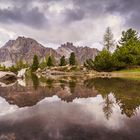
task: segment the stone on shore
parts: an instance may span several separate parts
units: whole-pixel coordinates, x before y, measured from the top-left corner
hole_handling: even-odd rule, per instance
[[[0,82],[5,83],[11,83],[17,80],[17,78],[16,74],[15,74],[11,72],[6,72],[0,71]]]

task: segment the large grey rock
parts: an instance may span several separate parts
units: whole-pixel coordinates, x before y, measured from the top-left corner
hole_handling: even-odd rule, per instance
[[[17,78],[16,74],[15,74],[11,72],[6,72],[0,71],[0,83],[2,83],[7,84],[5,85],[13,83],[17,80]],[[1,85],[2,84],[0,84],[0,85]]]

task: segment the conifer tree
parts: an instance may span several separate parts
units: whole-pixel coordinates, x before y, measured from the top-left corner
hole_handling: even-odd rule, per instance
[[[54,66],[52,57],[50,56],[48,57],[47,66],[50,67]]]
[[[139,41],[138,32],[135,30],[131,28],[126,31],[123,31],[122,34],[122,36],[119,42],[118,48],[119,47],[121,47],[125,45],[129,45],[131,40],[131,43],[133,41],[138,42]]]
[[[60,64],[58,65],[62,66],[66,66],[67,62],[66,61],[65,56],[62,56],[60,59]]]
[[[69,64],[73,66],[76,65],[76,60],[75,53],[73,51],[70,55],[69,62]]]
[[[104,35],[104,48],[108,50],[109,52],[114,46],[114,42],[115,42],[113,38],[113,34],[110,27],[109,26],[106,30],[105,34]]]
[[[39,66],[39,62],[38,57],[37,55],[34,55],[33,62],[31,68],[31,69],[33,72],[37,70]]]

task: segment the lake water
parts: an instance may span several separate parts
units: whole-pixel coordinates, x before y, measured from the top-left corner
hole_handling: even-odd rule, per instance
[[[122,79],[118,78],[110,79],[104,78],[68,77],[64,77],[52,79],[42,77],[38,78],[38,77],[32,74],[31,78],[27,78],[24,80],[18,80],[17,82],[13,83],[6,87],[0,87],[0,140],[140,140],[140,81],[137,79],[129,80],[131,79]]]

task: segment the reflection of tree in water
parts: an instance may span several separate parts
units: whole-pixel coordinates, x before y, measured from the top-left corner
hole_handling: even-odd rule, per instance
[[[33,86],[35,90],[38,88],[39,84],[39,80],[37,76],[33,73],[32,72],[31,77],[33,84]]]
[[[136,100],[138,99],[134,99],[133,101],[132,97],[130,100],[129,98],[125,100],[125,99],[122,98],[121,101],[118,99],[118,103],[120,101],[119,105],[122,110],[121,109],[121,113],[126,115],[126,116],[130,118],[135,115],[136,115],[136,111],[137,109],[140,105],[140,99]]]
[[[54,80],[52,79],[47,79],[46,82],[48,86],[49,89],[52,89],[53,87]]]
[[[52,89],[53,87],[54,82],[55,80],[50,78],[42,77],[41,76],[39,80],[41,80],[39,81],[46,84],[49,89]]]
[[[127,79],[115,78],[110,79],[106,78],[94,78],[92,79],[87,80],[84,82],[84,86],[85,84],[87,88],[90,88],[95,87],[95,88],[104,98],[110,93],[114,93],[114,95],[119,106],[120,106],[122,113],[123,115],[124,113],[127,117],[131,117],[136,114],[136,110],[140,105],[140,85],[140,81]]]
[[[76,82],[77,81],[72,80],[68,82],[70,83],[69,84],[70,92],[73,93],[75,92]]]
[[[84,84],[86,88],[92,89],[94,86],[94,79],[88,79],[84,81]]]
[[[114,103],[112,99],[111,99],[109,95],[107,95],[104,100],[105,100],[103,108],[103,111],[107,120],[109,120],[109,117],[110,119],[112,112],[113,114],[113,108],[112,110],[113,106],[113,102]]]
[[[65,87],[66,81],[62,80],[59,80],[60,84],[60,86],[64,91]]]

